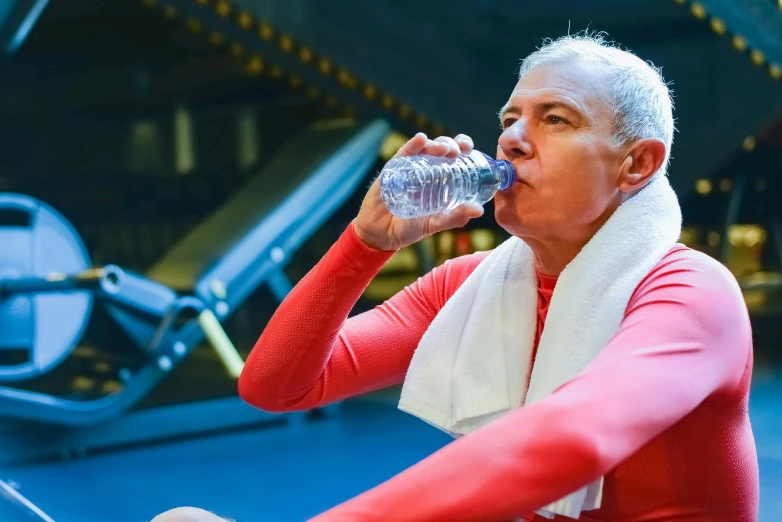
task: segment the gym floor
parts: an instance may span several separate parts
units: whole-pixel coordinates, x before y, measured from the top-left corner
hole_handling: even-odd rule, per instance
[[[20,491],[57,522],[147,522],[156,514],[176,506],[195,505],[241,522],[264,521],[301,521],[374,486],[421,459],[450,441],[448,436],[395,408],[393,391],[375,396],[346,402],[327,418],[300,425],[276,426],[118,451],[67,462],[46,463],[6,469],[4,478],[13,480],[20,485]],[[760,522],[782,521],[782,411],[777,400],[782,394],[782,374],[756,369],[751,411],[760,462],[761,478]]]

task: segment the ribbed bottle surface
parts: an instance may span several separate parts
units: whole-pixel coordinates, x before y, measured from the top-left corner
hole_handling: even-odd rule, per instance
[[[496,161],[476,150],[467,155],[461,155],[455,158],[448,158],[428,156],[395,157],[388,162],[381,173],[381,197],[392,214],[405,219],[447,212],[460,205],[469,202],[483,204],[490,200],[500,188],[507,188],[512,182],[515,175],[510,164],[504,161]]]

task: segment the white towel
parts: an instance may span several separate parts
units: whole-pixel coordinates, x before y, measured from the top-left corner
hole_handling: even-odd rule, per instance
[[[467,434],[519,407],[542,400],[563,384],[576,376],[596,357],[618,330],[630,298],[639,283],[673,246],[681,234],[681,214],[677,198],[666,177],[660,177],[620,206],[560,275],[549,305],[545,328],[541,337],[527,390],[537,319],[537,281],[531,249],[520,239],[512,237],[494,250],[474,271],[441,309],[422,338],[413,357],[404,382],[399,408],[457,437]],[[556,514],[578,519],[582,510],[598,509],[602,503],[602,478],[537,512],[551,519]]]

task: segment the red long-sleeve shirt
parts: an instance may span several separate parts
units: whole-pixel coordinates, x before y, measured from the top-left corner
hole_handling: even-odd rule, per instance
[[[752,363],[751,335],[748,315],[738,286],[728,270],[709,257],[677,244],[635,289],[618,332],[586,370],[541,402],[515,410],[487,426],[457,440],[379,486],[319,516],[316,520],[397,521],[504,521],[523,516],[539,521],[530,513],[605,475],[601,509],[582,513],[581,521],[645,521],[674,520],[711,521],[755,521],[759,489],[756,451],[748,417],[748,401]],[[281,304],[250,355],[239,383],[240,395],[251,404],[271,412],[305,409],[402,382],[417,344],[437,312],[487,254],[478,253],[448,261],[375,309],[348,319],[349,311],[391,254],[364,246],[351,227]],[[539,336],[556,278],[539,275]]]

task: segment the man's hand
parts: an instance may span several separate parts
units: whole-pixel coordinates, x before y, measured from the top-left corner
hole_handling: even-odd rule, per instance
[[[464,226],[469,220],[483,215],[483,206],[473,203],[465,204],[455,208],[450,212],[410,219],[402,219],[392,215],[384,203],[380,193],[380,178],[373,183],[365,197],[358,215],[353,223],[354,229],[359,238],[369,247],[379,250],[392,251],[402,248],[440,231]],[[473,143],[470,137],[459,133],[455,138],[439,137],[431,141],[424,133],[418,133],[398,150],[396,156],[430,155],[454,158],[461,154],[469,154],[473,148]]]

